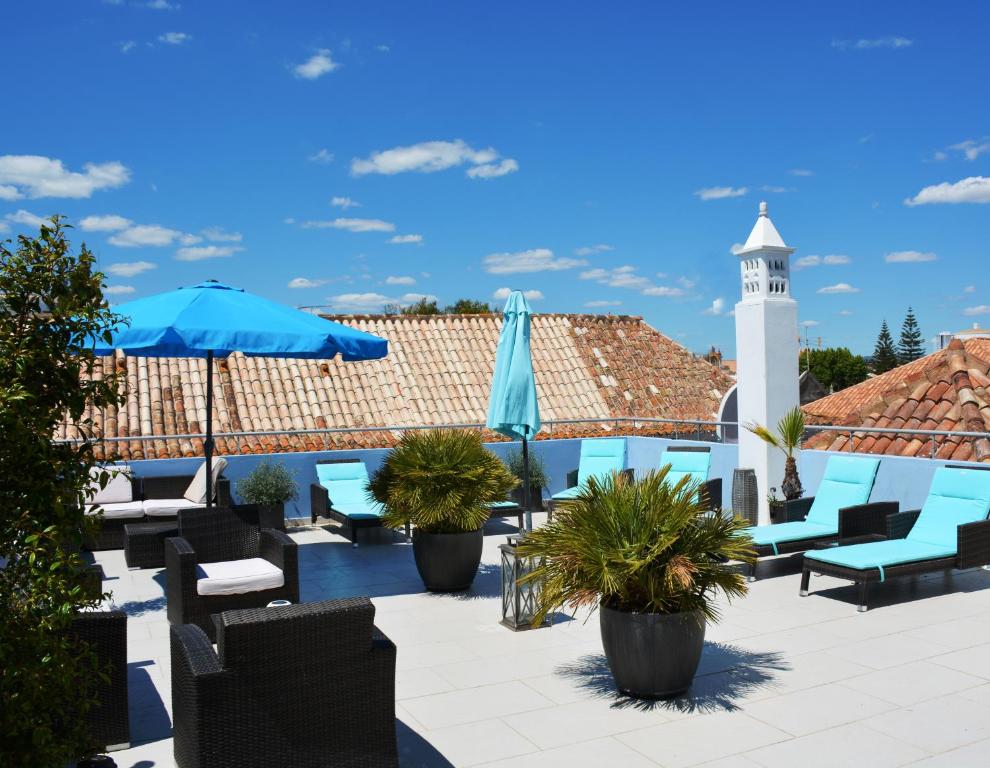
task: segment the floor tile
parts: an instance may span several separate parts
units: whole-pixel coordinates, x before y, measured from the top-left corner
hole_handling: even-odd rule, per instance
[[[901,706],[911,705],[929,699],[979,686],[983,683],[983,679],[951,669],[928,660],[909,663],[845,680],[842,685]]]
[[[514,681],[495,685],[437,694],[404,701],[404,707],[426,727],[431,729],[510,715],[551,706],[552,702],[521,683]]]
[[[924,751],[899,740],[857,724],[853,723],[754,750],[747,753],[747,757],[765,768],[831,768],[859,766],[863,768],[897,768],[927,756]]]
[[[745,708],[748,715],[796,736],[802,736],[850,722],[856,722],[870,716],[889,711],[894,705],[871,696],[850,689],[841,684],[833,683],[779,696],[750,704]]]
[[[951,750],[970,743],[990,738],[990,707],[959,697],[941,697],[866,719],[862,724],[933,754]]]
[[[656,768],[656,764],[626,745],[612,738],[606,738],[567,746],[483,764],[488,768],[652,768]]]

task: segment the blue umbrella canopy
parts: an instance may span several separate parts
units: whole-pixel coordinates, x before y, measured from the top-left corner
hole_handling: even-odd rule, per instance
[[[514,291],[509,294],[503,313],[504,320],[496,352],[496,362],[486,426],[491,429],[510,438],[528,440],[534,438],[541,426],[530,347],[530,319],[532,311],[521,291]]]
[[[237,351],[250,356],[329,359],[340,355],[345,362],[378,359],[387,356],[387,341],[368,333],[284,306],[211,279],[202,283],[119,305],[113,309],[127,320],[113,330],[109,343],[101,339],[93,344],[95,355],[111,355],[118,349],[129,355],[152,357],[205,357],[208,369],[206,392],[206,436],[204,447],[207,466],[207,507],[212,506],[212,395],[213,385],[212,366],[214,357],[224,358]]]
[[[346,362],[381,358],[387,355],[387,340],[277,303],[216,281],[206,282],[119,305],[113,309],[129,321],[115,329],[109,344],[99,340],[95,346],[96,354],[108,355],[119,349],[130,355],[164,357],[226,357],[235,351],[251,356],[330,359],[340,354]]]

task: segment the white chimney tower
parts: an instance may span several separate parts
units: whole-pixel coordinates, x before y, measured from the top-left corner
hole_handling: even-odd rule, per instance
[[[769,507],[766,497],[771,487],[779,490],[784,474],[784,455],[745,429],[744,425],[754,422],[766,426],[775,432],[779,420],[790,410],[799,405],[798,365],[799,357],[799,335],[797,323],[797,304],[790,294],[789,257],[795,250],[786,245],[768,216],[767,203],[761,202],[757,221],[742,250],[737,253],[741,261],[742,299],[735,305],[738,419],[742,426],[739,431],[739,466],[755,469],[758,487],[760,524],[770,524]]]

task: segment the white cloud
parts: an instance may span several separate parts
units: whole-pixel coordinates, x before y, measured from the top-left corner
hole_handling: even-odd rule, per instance
[[[967,316],[974,316],[990,314],[990,305],[977,305],[979,306],[968,307],[963,310],[963,314]]]
[[[929,262],[937,260],[936,254],[931,252],[921,252],[909,250],[908,251],[888,252],[884,258],[885,262],[890,263],[910,263]]]
[[[963,288],[963,292],[967,294],[975,293],[977,288],[973,285],[968,285]]]
[[[119,49],[122,54],[126,54],[137,47],[137,43],[131,39],[127,41],[123,41],[118,44]]]
[[[919,193],[912,198],[905,199],[905,204],[911,206],[931,204],[990,203],[990,177],[975,176],[966,178],[954,183],[945,182],[924,187]]]
[[[745,247],[743,243],[738,243],[738,242],[731,245],[729,250],[732,255],[738,255]]]
[[[211,242],[241,242],[244,236],[239,232],[228,232],[220,227],[213,226],[201,230],[201,235]]]
[[[741,197],[748,193],[748,187],[743,187],[719,186],[699,189],[693,193],[703,201]]]
[[[547,271],[560,271],[586,265],[587,261],[583,259],[576,259],[565,257],[555,257],[552,250],[544,248],[538,248],[517,252],[492,253],[484,257],[482,261],[486,272],[493,274],[525,273]]]
[[[145,272],[157,268],[156,264],[146,261],[137,261],[135,262],[121,262],[108,265],[105,270],[108,273],[115,276],[131,278]]]
[[[510,158],[505,159],[498,163],[499,153],[492,147],[476,150],[460,139],[453,141],[430,141],[408,146],[402,146],[373,153],[367,158],[353,158],[351,165],[351,173],[356,176],[372,174],[392,175],[407,172],[432,173],[463,165],[474,166],[468,168],[467,175],[473,178],[490,178],[503,175],[518,170],[518,163]]]
[[[185,246],[192,245],[202,242],[203,238],[199,236],[189,233],[183,233],[179,236],[178,240],[180,244]]]
[[[9,225],[5,222],[0,221],[0,233],[4,233],[8,231],[9,231]]]
[[[325,284],[328,281],[324,279],[311,279],[303,277],[296,277],[289,281],[288,286],[291,289],[303,289],[319,287]]]
[[[333,162],[335,158],[334,154],[330,152],[325,148],[322,148],[313,154],[308,156],[307,159],[312,162],[323,164],[328,164]]]
[[[847,283],[841,282],[836,284],[820,288],[816,293],[823,294],[848,294],[860,292],[860,289],[852,286]]]
[[[87,231],[117,231],[131,226],[133,223],[130,219],[117,215],[89,215],[80,220],[79,224],[82,230]]]
[[[843,50],[899,49],[907,48],[913,45],[913,40],[899,36],[888,36],[879,38],[850,40],[832,40],[832,47]]]
[[[175,258],[181,261],[197,261],[214,258],[220,258],[229,257],[245,249],[239,246],[226,246],[208,245],[210,246],[188,247],[184,247],[180,248],[176,251]]]
[[[684,288],[687,290],[693,289],[696,285],[698,281],[682,276],[677,278],[677,282]],[[657,273],[657,277],[662,279],[666,277],[665,273]]]
[[[132,286],[128,285],[111,285],[113,286],[108,286],[103,289],[103,293],[106,295],[123,295],[135,293],[136,289]]]
[[[390,46],[383,44],[379,44],[374,48],[380,52],[386,53],[390,51]]]
[[[839,312],[836,313],[841,316],[851,316],[854,314],[851,310],[845,309],[837,311]]]
[[[533,289],[534,290],[523,290],[522,292],[525,299],[532,301],[541,300],[545,298],[541,291]],[[504,300],[508,298],[512,290],[507,287],[503,287],[496,290],[493,294],[493,299],[498,300]]]
[[[337,69],[340,65],[332,60],[331,50],[327,49],[320,49],[306,61],[293,67],[293,72],[296,77],[301,79],[314,80]]]
[[[787,187],[774,185],[763,185],[759,188],[763,191],[770,193],[778,194],[792,192],[796,189],[792,187]]]
[[[8,214],[4,217],[10,222],[30,227],[41,227],[39,226],[50,224],[49,220],[25,210],[20,209],[15,212]]]
[[[179,231],[157,225],[134,225],[119,231],[107,240],[110,244],[122,247],[137,247],[146,246],[157,247],[170,245],[175,241],[182,237],[183,233]]]
[[[346,210],[353,207],[361,207],[361,204],[349,197],[343,196],[334,196],[330,201],[331,206],[338,207]]]
[[[405,235],[396,235],[387,240],[391,244],[421,244],[423,241],[423,236],[420,234],[409,234]]]
[[[596,254],[604,252],[609,252],[614,250],[614,247],[603,243],[590,246],[579,247],[574,250],[574,254],[582,257]]]
[[[823,265],[831,266],[844,265],[851,263],[850,257],[838,254],[830,254],[825,256],[811,255],[801,257],[795,260],[793,265],[795,270]]]
[[[130,180],[130,171],[119,162],[87,163],[83,165],[84,173],[67,170],[61,160],[35,155],[0,155],[0,184],[5,190],[4,199],[57,197],[68,198],[89,198],[95,190],[122,186]],[[15,193],[10,192],[11,187],[15,188]]]
[[[629,265],[624,265],[610,270],[599,268],[584,271],[579,274],[579,278],[583,280],[592,280],[608,287],[620,288],[639,291],[643,295],[649,296],[672,297],[684,295],[684,290],[680,288],[656,285],[648,278],[636,273],[636,267]]]
[[[725,306],[725,301],[723,297],[719,297],[714,299],[711,306],[704,311],[705,315],[719,316],[723,314]]]
[[[158,41],[170,45],[182,45],[192,40],[192,35],[184,32],[168,32],[158,36]]]
[[[416,283],[415,277],[407,276],[387,276],[384,282],[389,285],[412,285]]]
[[[469,178],[474,178],[487,179],[500,177],[518,171],[519,167],[517,160],[507,158],[496,164],[485,164],[472,167],[465,172]]]
[[[328,298],[331,305],[338,309],[362,312],[381,312],[386,305],[396,304],[402,306],[407,306],[422,300],[435,301],[437,297],[427,294],[407,293],[398,298],[391,298],[383,294],[375,292],[367,292],[365,293],[348,293],[332,296]]]
[[[616,300],[593,300],[591,301],[585,302],[583,306],[587,308],[601,308],[615,306],[620,306],[623,302]]]
[[[990,152],[990,137],[984,137],[979,139],[969,139],[950,146],[950,149],[957,150],[963,153],[967,161],[973,161],[983,154]]]
[[[641,294],[646,296],[663,297],[677,297],[685,295],[683,289],[665,286],[651,286],[641,291]]]
[[[167,0],[149,0],[145,3],[145,7],[156,10],[178,10],[181,6],[176,3],[172,3]]]
[[[799,323],[800,326],[807,328],[814,327],[820,325],[820,322],[816,320],[804,320]]]
[[[812,170],[801,168],[793,168],[788,171],[788,173],[794,176],[801,177],[807,177],[814,176],[814,172]]]
[[[338,218],[331,221],[306,221],[301,224],[302,229],[321,229],[330,228],[355,232],[391,232],[395,230],[395,224],[377,219],[343,218]]]

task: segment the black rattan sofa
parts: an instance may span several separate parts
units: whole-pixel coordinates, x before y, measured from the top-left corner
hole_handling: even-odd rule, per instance
[[[283,765],[298,768],[392,768],[398,765],[394,692],[396,648],[373,624],[375,608],[366,597],[287,606],[223,612],[215,617],[217,650],[199,626],[174,624],[171,629],[171,660],[174,759],[178,768],[213,768],[217,766],[264,768]]]
[[[195,624],[204,630],[211,639],[215,637],[212,615],[225,610],[262,607],[274,600],[288,600],[294,603],[299,601],[298,556],[296,544],[285,532],[260,528],[241,519],[231,509],[216,508],[209,510],[190,510],[179,513],[179,536],[165,540],[167,616],[171,624]],[[243,575],[234,574],[238,564],[260,566],[261,570],[254,568],[250,583],[245,584]],[[275,569],[281,572],[281,584],[269,578]],[[231,572],[226,576],[210,572],[219,570],[217,564]],[[207,593],[200,581],[211,580],[211,592]]]

